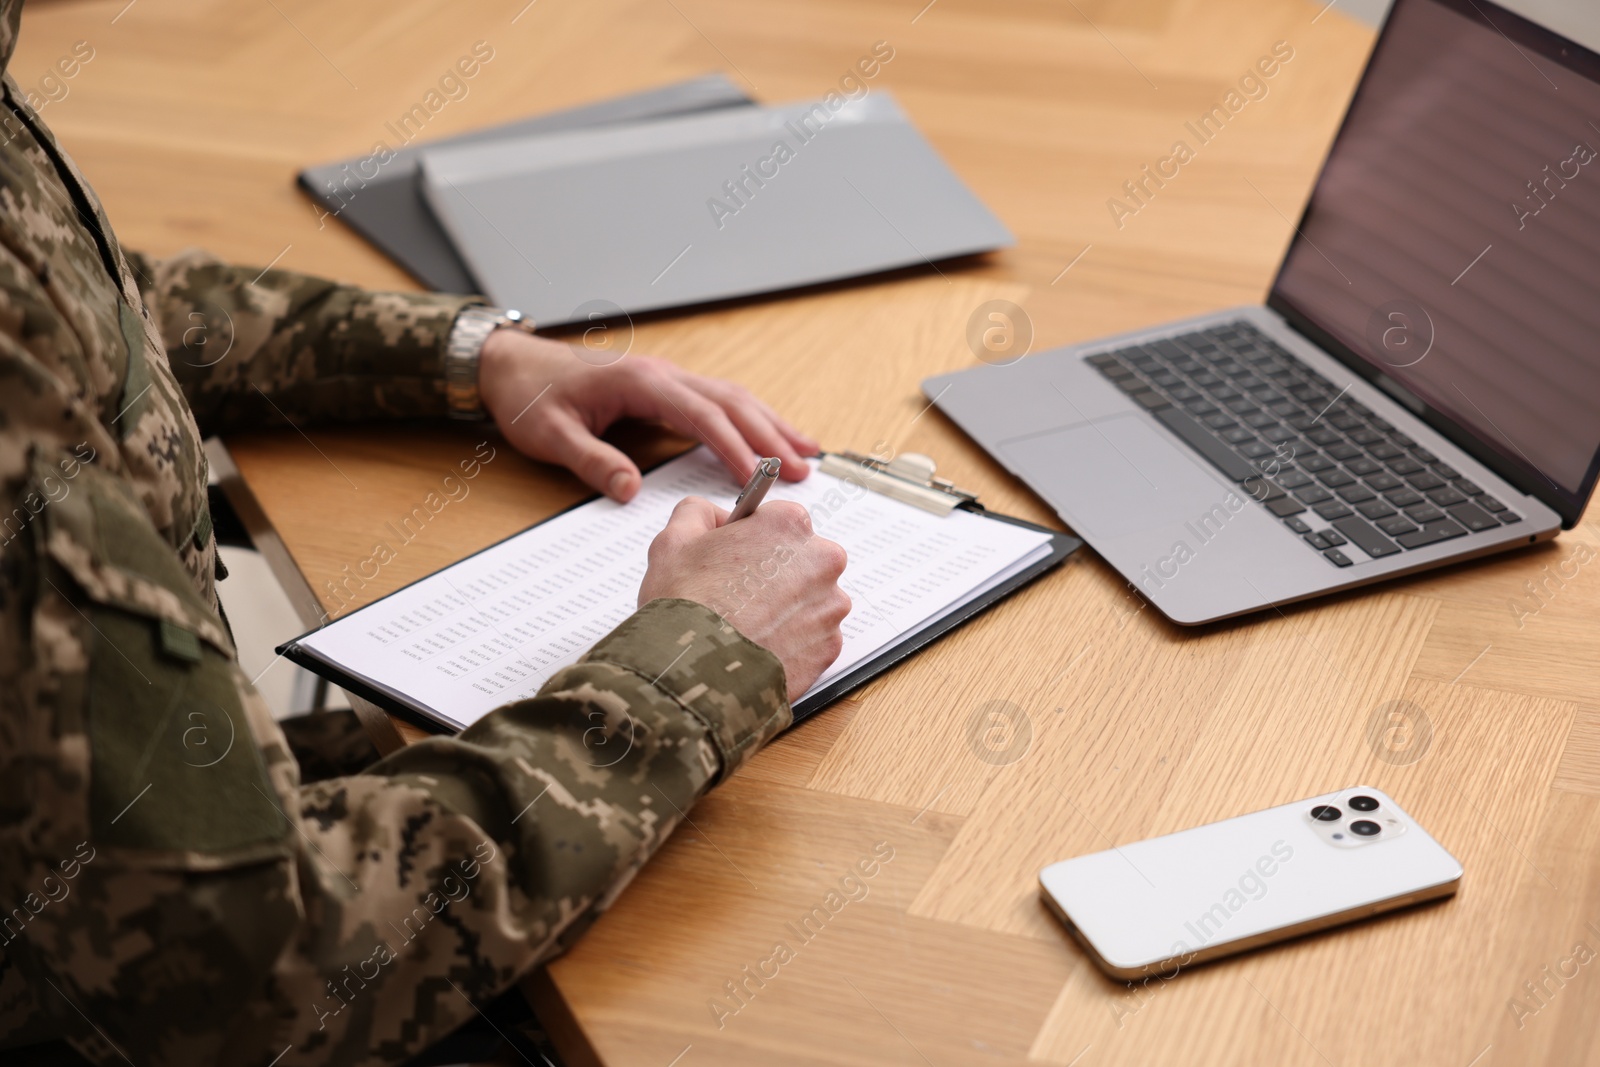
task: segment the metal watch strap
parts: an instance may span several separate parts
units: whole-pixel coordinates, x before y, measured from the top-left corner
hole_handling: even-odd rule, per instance
[[[500,328],[515,327],[531,334],[536,329],[532,321],[518,311],[476,305],[463,308],[458,314],[448,336],[444,361],[444,372],[448,413],[453,418],[467,420],[482,420],[486,417],[478,382],[480,356],[484,344],[491,333]]]

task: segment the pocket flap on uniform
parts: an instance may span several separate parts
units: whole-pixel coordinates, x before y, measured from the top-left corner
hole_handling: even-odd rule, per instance
[[[61,480],[47,459],[34,457],[34,485],[46,485],[47,475],[66,488],[43,509],[45,548],[51,558],[65,569],[90,598],[100,603],[164,621],[206,640],[220,651],[232,656],[234,648],[220,620],[194,589],[193,579],[150,523],[150,518],[125,484],[94,467],[85,465],[69,483]]]
[[[291,827],[268,776],[245,701],[254,697],[236,664],[219,619],[204,604],[189,574],[124,482],[87,465],[68,482],[47,482],[40,473],[54,469],[36,457],[33,484],[50,494],[38,517],[48,563],[42,573],[88,622],[83,684],[70,690],[82,694],[80,719],[89,748],[88,814],[91,838],[97,845],[137,850],[143,865],[183,870],[281,858]]]

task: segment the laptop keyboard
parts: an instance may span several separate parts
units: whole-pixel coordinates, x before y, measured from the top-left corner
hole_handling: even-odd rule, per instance
[[[1086,361],[1275,516],[1336,567],[1353,563],[1342,547],[1353,543],[1371,558],[1381,558],[1520,521],[1522,517],[1345,392],[1242,319],[1089,357]]]

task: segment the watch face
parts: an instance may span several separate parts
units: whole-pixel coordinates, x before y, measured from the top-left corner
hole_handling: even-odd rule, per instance
[[[520,311],[513,309],[505,309],[500,320],[500,324],[514,327],[529,333],[535,332],[536,324],[533,320]]]

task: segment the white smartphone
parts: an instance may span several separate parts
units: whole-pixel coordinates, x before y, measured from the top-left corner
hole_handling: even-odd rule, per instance
[[[1100,967],[1117,978],[1135,979],[1188,966],[1407,905],[1454,894],[1463,875],[1460,863],[1382,791],[1356,787],[1053,864],[1039,874],[1044,898]]]

